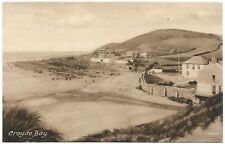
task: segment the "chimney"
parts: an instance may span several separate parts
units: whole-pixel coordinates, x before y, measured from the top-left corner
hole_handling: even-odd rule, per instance
[[[212,55],[211,59],[211,63],[217,63],[217,59],[215,55]]]

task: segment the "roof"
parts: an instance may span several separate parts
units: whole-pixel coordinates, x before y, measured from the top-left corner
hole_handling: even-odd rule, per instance
[[[183,63],[186,64],[194,64],[207,65],[208,64],[208,60],[205,58],[201,56],[194,56],[188,60]]]
[[[223,70],[221,65],[217,63],[210,63],[210,64],[206,66],[202,69],[199,71],[199,75],[197,79],[197,82],[202,83],[211,84],[215,84],[222,85],[222,83],[223,77],[222,79],[223,74]],[[215,81],[213,81],[212,76],[213,75],[215,75]]]

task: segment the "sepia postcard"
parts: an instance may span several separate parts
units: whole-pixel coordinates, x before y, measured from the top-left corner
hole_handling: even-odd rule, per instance
[[[2,65],[3,77],[3,96],[2,100],[3,110],[2,142],[166,142],[170,143],[215,142],[223,142],[223,66],[222,17],[223,13],[222,2],[146,2],[3,2],[3,61]]]

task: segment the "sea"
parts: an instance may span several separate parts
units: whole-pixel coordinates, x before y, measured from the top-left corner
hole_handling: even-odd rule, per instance
[[[72,56],[77,56],[88,53],[89,52],[3,52],[3,62],[9,62],[22,61],[37,60],[53,58],[67,57]]]

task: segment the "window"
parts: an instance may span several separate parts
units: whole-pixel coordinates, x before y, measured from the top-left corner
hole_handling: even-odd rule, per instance
[[[187,71],[186,73],[187,77],[189,75],[189,71]]]
[[[216,86],[214,85],[212,85],[212,94],[216,94]]]
[[[198,65],[198,69],[200,69],[200,65]]]
[[[212,79],[214,83],[215,81],[215,75],[212,75]]]
[[[195,65],[193,63],[192,68],[193,69],[195,69]]]
[[[186,69],[189,69],[189,64],[187,64],[186,67]]]
[[[223,87],[219,86],[219,93],[222,93],[222,88]]]

